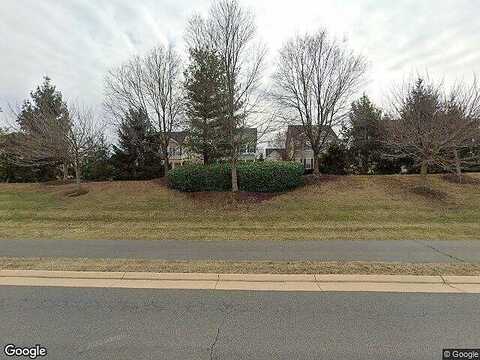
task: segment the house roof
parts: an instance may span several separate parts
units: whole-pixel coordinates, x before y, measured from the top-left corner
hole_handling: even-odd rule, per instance
[[[268,157],[271,153],[276,152],[277,152],[283,157],[284,157],[286,149],[284,148],[267,148],[265,149],[266,153],[266,157]]]
[[[188,133],[187,131],[179,131],[175,132],[171,132],[170,134],[170,137],[178,144],[183,144]]]
[[[287,138],[290,137],[297,138],[304,134],[304,126],[302,125],[289,125],[287,131]],[[326,131],[328,132],[328,136],[332,136],[334,139],[338,139],[338,136],[331,126],[322,125],[321,127]],[[318,125],[313,125],[314,128],[318,127]]]
[[[241,136],[245,138],[247,141],[256,143],[257,141],[258,134],[257,133],[257,128],[241,128],[240,130]]]
[[[250,142],[255,143],[257,142],[258,135],[257,134],[257,128],[241,128],[241,138],[245,138],[246,142]],[[176,143],[180,145],[184,143],[185,140],[188,135],[188,130],[183,130],[185,131],[181,131],[171,132],[170,135],[171,139],[173,139]]]

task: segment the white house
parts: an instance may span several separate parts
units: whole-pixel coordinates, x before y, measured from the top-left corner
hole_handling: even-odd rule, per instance
[[[186,146],[188,135],[188,131],[179,131],[177,132],[172,132],[168,148],[170,165],[172,169],[179,166],[189,163],[203,163],[203,155],[195,153],[189,150],[188,146]],[[244,144],[241,146],[238,161],[256,161],[257,141],[257,128],[246,128],[242,130],[242,136],[244,139]]]
[[[288,160],[302,163],[307,170],[314,169],[314,156],[312,148],[304,132],[304,127],[301,125],[290,125],[287,130],[285,151],[286,153],[285,157]],[[327,145],[338,141],[338,137],[335,132],[331,127],[325,127],[326,135],[327,136],[326,143]],[[326,150],[327,146],[323,149]]]

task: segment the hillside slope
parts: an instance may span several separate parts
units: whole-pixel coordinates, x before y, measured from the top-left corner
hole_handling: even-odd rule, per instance
[[[318,240],[327,239],[480,239],[480,184],[454,184],[437,175],[429,177],[434,191],[428,193],[416,191],[418,176],[385,176],[325,177],[319,182],[291,192],[272,197],[264,195],[241,194],[239,198],[225,193],[184,194],[172,191],[157,181],[85,183],[88,194],[73,198],[66,196],[72,185],[51,186],[38,184],[0,184],[0,239],[51,239],[271,239],[275,240],[290,239]],[[480,183],[480,174],[474,174],[470,177]]]

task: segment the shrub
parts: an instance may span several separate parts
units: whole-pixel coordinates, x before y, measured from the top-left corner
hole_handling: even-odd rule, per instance
[[[303,178],[304,168],[302,164],[291,162],[281,162],[266,161],[260,162],[245,163],[240,165],[238,170],[239,184],[240,191],[255,192],[283,192],[297,187],[303,185]]]
[[[171,188],[182,191],[188,192],[211,191],[226,191],[231,189],[230,167],[225,164],[204,165],[192,164],[178,167],[168,172],[168,183]]]
[[[255,192],[281,192],[289,190],[302,185],[304,168],[301,164],[289,162],[271,162],[265,161],[263,162],[240,163],[237,167],[239,187],[240,191]],[[229,164],[216,164],[214,165],[187,165],[171,170],[168,174],[168,183],[171,188],[178,190],[187,192],[210,191],[227,191],[231,190],[231,168]]]
[[[346,148],[342,145],[336,144],[331,144],[328,149],[327,152],[322,155],[320,161],[320,172],[326,174],[338,175],[342,175],[346,174],[346,170],[348,166],[348,152]]]

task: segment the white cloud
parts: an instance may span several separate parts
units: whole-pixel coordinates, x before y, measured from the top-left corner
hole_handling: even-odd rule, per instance
[[[185,22],[194,11],[206,12],[209,0],[144,0],[140,1],[122,0],[0,0],[0,106],[10,103],[20,103],[41,80],[42,76],[49,75],[67,98],[82,100],[95,106],[102,104],[104,75],[108,69],[122,62],[135,53],[142,53],[159,42],[173,41],[182,48]],[[379,102],[394,81],[400,81],[411,72],[429,70],[430,75],[451,81],[456,78],[469,77],[475,72],[480,73],[480,45],[478,41],[480,26],[474,15],[480,11],[480,3],[476,0],[400,0],[395,2],[384,0],[302,0],[290,1],[268,0],[244,0],[241,2],[255,10],[260,35],[270,50],[269,63],[273,62],[276,52],[286,38],[295,34],[325,28],[341,39],[346,38],[350,46],[368,57],[370,63],[369,82],[365,90]]]

